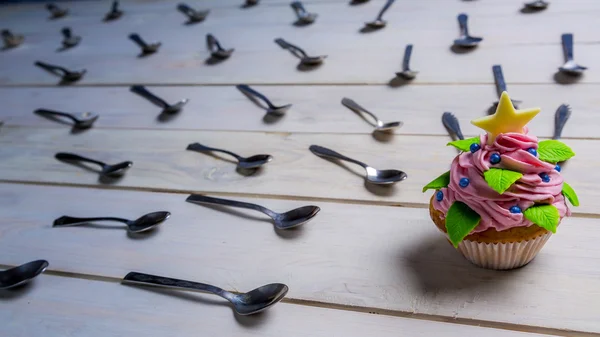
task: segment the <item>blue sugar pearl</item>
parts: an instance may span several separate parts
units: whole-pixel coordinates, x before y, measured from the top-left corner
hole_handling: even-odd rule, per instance
[[[526,150],[528,151],[526,152],[528,152],[533,155],[536,156],[537,156],[537,150],[534,148],[530,148]]]
[[[493,153],[490,157],[489,159],[491,164],[498,164],[501,160],[501,158],[499,154],[495,153]]]
[[[559,172],[561,171],[561,169],[560,165],[557,164],[555,167],[555,170]]]
[[[479,144],[475,143],[474,143],[470,145],[470,151],[473,153],[479,150],[482,147]]]
[[[440,189],[440,191],[437,191],[436,196],[437,201],[442,201],[443,199],[443,193]]]
[[[515,214],[518,213],[522,213],[522,211],[520,207],[518,206],[512,206],[509,210],[510,212]]]
[[[541,178],[543,182],[549,182],[550,180],[550,178],[547,173],[542,173],[538,175],[541,177]]]
[[[468,186],[470,182],[468,178],[461,178],[459,182],[459,185],[464,188]]]

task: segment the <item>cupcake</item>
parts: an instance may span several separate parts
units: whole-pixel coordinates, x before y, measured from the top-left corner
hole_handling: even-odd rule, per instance
[[[517,268],[525,265],[533,259],[556,230],[563,218],[571,214],[566,199],[574,206],[578,206],[579,202],[574,190],[562,179],[560,164],[575,155],[568,146],[557,140],[538,141],[537,137],[528,134],[526,124],[539,113],[540,109],[515,110],[507,93],[503,91],[495,114],[473,120],[472,124],[488,132],[478,137],[447,143],[462,151],[453,161],[450,169],[425,186],[423,192],[430,189],[435,190],[430,202],[430,215],[437,228],[445,234],[450,243],[470,261],[480,267],[501,270]]]

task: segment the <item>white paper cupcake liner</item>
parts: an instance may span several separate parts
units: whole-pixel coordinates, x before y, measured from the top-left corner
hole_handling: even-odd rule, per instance
[[[532,240],[510,243],[479,243],[474,241],[464,240],[459,244],[458,249],[469,261],[478,266],[489,269],[504,270],[518,268],[527,264],[535,257],[548,240],[552,234],[549,232]]]

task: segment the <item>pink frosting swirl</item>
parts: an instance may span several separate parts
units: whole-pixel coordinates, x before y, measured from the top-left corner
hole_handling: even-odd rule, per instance
[[[435,197],[433,205],[435,209],[440,211],[445,215],[451,205],[456,201],[462,201],[481,216],[481,222],[471,233],[481,232],[493,227],[498,231],[506,230],[514,227],[531,226],[533,223],[525,218],[523,213],[510,213],[511,206],[519,206],[523,211],[536,203],[551,204],[557,208],[561,219],[570,215],[570,211],[561,192],[563,183],[563,179],[560,173],[555,170],[555,165],[542,161],[526,150],[530,148],[537,149],[538,145],[537,137],[527,135],[527,128],[523,129],[524,134],[514,133],[500,134],[492,145],[487,145],[487,135],[481,135],[480,140],[481,149],[474,153],[464,152],[458,155],[452,162],[450,173],[450,183],[448,187],[440,189],[443,193],[443,198],[440,202]],[[489,186],[482,173],[491,167],[505,169],[519,172],[524,175],[501,195]],[[500,154],[501,160],[499,164],[491,164],[489,158],[494,153]],[[470,182],[468,186],[463,188],[459,184],[460,178],[468,178]],[[543,182],[540,173],[546,173],[550,178],[549,182]]]

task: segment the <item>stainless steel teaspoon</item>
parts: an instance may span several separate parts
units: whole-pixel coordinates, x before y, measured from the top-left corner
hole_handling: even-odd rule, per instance
[[[322,63],[328,55],[313,56],[309,56],[304,50],[299,47],[288,42],[281,38],[278,38],[274,40],[281,47],[290,51],[292,54],[300,59],[301,64],[309,66],[314,66]]]
[[[172,114],[177,112],[181,110],[190,99],[183,99],[179,101],[174,104],[169,104],[164,100],[157,96],[152,93],[143,86],[139,85],[134,85],[130,87],[130,91],[131,91],[147,99],[156,105],[162,108],[162,113],[168,114]]]
[[[211,52],[211,56],[220,59],[225,59],[227,58],[233,53],[234,49],[232,48],[228,49],[224,49],[216,38],[211,34],[207,34],[206,36],[207,46],[210,52]]]
[[[56,159],[63,161],[76,161],[87,162],[95,164],[100,166],[101,170],[100,174],[104,176],[119,176],[125,173],[126,170],[130,168],[133,164],[131,161],[126,161],[118,163],[119,164],[109,165],[103,162],[70,153],[57,153],[55,156]]]
[[[20,45],[24,40],[24,36],[19,34],[14,34],[9,30],[4,29],[6,30],[2,30],[1,34],[3,39],[5,49],[14,48]]]
[[[129,232],[138,233],[148,231],[156,227],[170,217],[170,213],[165,211],[159,211],[146,214],[135,220],[131,220],[115,217],[96,217],[80,218],[67,216],[63,216],[55,220],[52,227],[59,227],[74,226],[99,221],[111,221],[125,223]]]
[[[318,15],[315,13],[311,13],[305,10],[304,6],[303,5],[300,1],[293,1],[291,4],[292,9],[295,11],[299,23],[308,24],[313,23],[317,17]]]
[[[146,43],[140,36],[139,34],[133,33],[129,35],[129,38],[133,41],[141,48],[141,52],[140,56],[145,56],[157,52],[161,45],[161,42]]]
[[[565,60],[566,62],[558,70],[564,73],[571,75],[582,75],[583,71],[587,69],[587,67],[581,66],[575,63],[573,56],[573,34],[569,33],[561,36],[564,54]]]
[[[34,64],[39,67],[48,71],[54,74],[62,77],[62,81],[67,82],[73,82],[77,81],[82,78],[86,72],[86,68],[80,71],[72,71],[60,66],[53,65],[39,61],[36,61]]]
[[[374,21],[368,22],[365,24],[369,27],[374,28],[376,29],[385,27],[387,23],[388,22],[382,19],[382,18],[384,14],[391,6],[394,2],[396,0],[387,0],[387,1],[384,6],[380,11],[378,15]]]
[[[278,213],[259,205],[255,204],[232,200],[217,198],[196,194],[192,194],[185,200],[192,203],[205,203],[249,209],[258,211],[270,217],[273,221],[276,228],[281,229],[288,229],[300,226],[313,218],[320,210],[320,208],[316,206],[306,206],[294,209],[284,213]]]
[[[460,31],[460,35],[458,39],[454,40],[454,45],[461,47],[474,47],[480,43],[484,38],[470,36],[469,34],[467,22],[468,18],[467,14],[460,13],[457,18],[459,23]]]
[[[288,104],[280,106],[276,106],[264,95],[253,89],[249,86],[245,84],[241,84],[236,86],[236,88],[246,94],[257,97],[266,103],[268,108],[266,110],[267,114],[271,114],[280,115],[286,112],[293,104]]]
[[[402,66],[402,71],[395,74],[399,77],[402,77],[409,80],[414,79],[418,73],[418,71],[411,70],[409,66],[411,56],[412,52],[413,46],[412,44],[408,44],[405,49],[405,51]]]
[[[249,157],[242,157],[230,151],[205,146],[199,143],[193,143],[188,145],[187,150],[190,150],[200,152],[220,152],[228,154],[234,157],[238,160],[238,167],[244,169],[255,169],[271,161],[272,160],[272,156],[266,154],[262,154],[256,155]]]
[[[110,21],[115,20],[119,18],[123,15],[123,11],[119,9],[119,2],[118,0],[114,0],[111,5],[111,9],[105,16],[105,21]]]
[[[363,167],[366,171],[366,180],[373,184],[379,184],[383,185],[392,184],[399,181],[405,180],[408,176],[403,171],[397,170],[378,170],[362,162],[345,156],[330,149],[316,145],[312,145],[308,148],[317,156],[342,160],[354,163]]]
[[[61,31],[63,38],[62,44],[65,49],[71,48],[76,46],[77,45],[78,45],[81,40],[81,36],[73,35],[71,29],[68,27],[64,27]]]
[[[46,260],[35,260],[37,261],[32,261],[19,266],[2,271],[0,271],[0,289],[7,289],[15,287],[26,283],[45,271],[49,264]]]
[[[403,125],[403,122],[397,121],[399,122],[391,122],[385,123],[380,120],[372,113],[356,103],[356,102],[348,98],[343,98],[341,102],[343,105],[354,111],[358,113],[364,113],[372,117],[375,121],[375,127],[376,127],[375,131],[383,132],[387,132],[400,127]]]
[[[453,139],[453,135],[454,135],[460,140],[464,140],[464,137],[461,130],[458,119],[450,112],[444,112],[442,116],[442,122],[443,124],[450,133],[450,135]]]
[[[123,278],[122,282],[126,284],[137,284],[199,291],[211,293],[221,297],[232,303],[235,311],[241,315],[248,315],[255,314],[269,308],[283,299],[288,292],[288,288],[285,284],[275,283],[262,286],[246,293],[236,294],[226,291],[218,287],[212,285],[201,283],[135,272],[130,272]]]
[[[500,98],[503,92],[507,91],[507,86],[504,78],[502,69],[501,65],[493,65],[492,69],[495,81],[498,99]],[[520,103],[523,103],[519,100],[511,99],[511,101],[514,107],[517,108]],[[496,107],[499,103],[499,101],[497,101],[492,104]]]
[[[45,109],[38,109],[33,112],[40,115],[58,116],[67,118],[73,121],[73,127],[80,129],[90,128],[93,124],[100,116],[96,113],[91,112],[75,113],[68,113],[51,110]]]
[[[178,4],[177,9],[182,13],[188,17],[188,23],[195,23],[203,21],[206,18],[210,11],[208,10],[201,10],[199,11],[192,8],[186,4],[185,3],[182,3]]]
[[[564,127],[564,126],[571,115],[571,109],[569,105],[563,104],[562,104],[557,110],[555,114],[555,126],[554,133],[552,139],[559,139],[561,136],[562,131]]]

